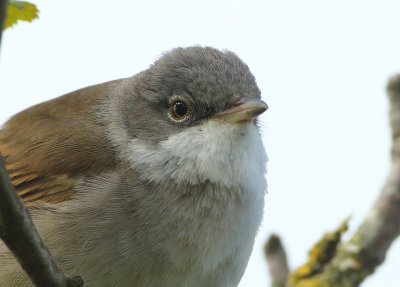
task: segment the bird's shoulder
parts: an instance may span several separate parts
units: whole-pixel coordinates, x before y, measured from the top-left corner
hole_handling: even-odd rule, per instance
[[[29,206],[41,201],[56,203],[71,199],[75,192],[74,188],[82,179],[94,176],[110,170],[115,166],[115,157],[113,148],[105,135],[102,121],[98,114],[98,108],[102,102],[107,90],[118,84],[118,80],[85,88],[46,102],[31,107],[13,116],[0,130],[0,152],[4,158],[7,170],[17,191]]]

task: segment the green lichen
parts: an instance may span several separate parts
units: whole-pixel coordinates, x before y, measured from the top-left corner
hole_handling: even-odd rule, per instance
[[[349,219],[347,219],[334,231],[325,233],[322,239],[315,244],[309,252],[309,256],[307,262],[289,275],[288,281],[286,287],[326,287],[333,286],[331,280],[330,281],[331,276],[327,276],[326,271],[327,267],[334,257],[337,251],[343,233],[348,230],[348,223]],[[337,281],[335,278],[333,281]]]
[[[342,243],[341,240],[342,235],[348,228],[348,220],[345,220],[336,231],[326,233],[320,241],[316,243],[310,251],[307,262],[290,274],[287,282],[286,287],[354,287],[359,286],[364,279],[374,271],[378,258],[376,258],[363,247],[361,243],[364,242],[362,235],[357,231],[348,242]]]

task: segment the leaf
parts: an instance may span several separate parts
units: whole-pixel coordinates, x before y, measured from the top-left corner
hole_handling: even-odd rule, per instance
[[[38,12],[39,12],[35,4],[23,1],[19,1],[9,0],[7,4],[7,12],[5,22],[4,29],[11,27],[16,24],[19,20],[31,22],[33,19],[38,18]]]

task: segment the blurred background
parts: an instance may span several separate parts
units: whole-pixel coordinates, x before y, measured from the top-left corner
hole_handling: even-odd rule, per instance
[[[261,118],[263,139],[270,159],[267,177],[269,184],[264,220],[258,235],[252,257],[239,287],[260,287],[269,285],[269,276],[261,248],[271,232],[279,233],[287,249],[290,266],[294,268],[303,263],[310,247],[326,231],[333,229],[347,216],[352,215],[350,235],[360,222],[373,202],[383,183],[390,164],[390,136],[387,116],[388,110],[385,88],[388,77],[400,71],[400,2],[395,0],[369,1],[348,1],[292,0],[270,1],[239,0],[167,1],[76,1],[31,0],[40,9],[40,18],[31,23],[20,23],[4,32],[0,58],[0,125],[12,115],[32,105],[89,85],[132,75],[145,69],[164,52],[177,46],[206,45],[234,51],[247,63],[256,77],[264,99],[270,108]],[[399,239],[392,247],[384,264],[364,283],[364,287],[380,286],[397,287],[400,262],[400,244]]]

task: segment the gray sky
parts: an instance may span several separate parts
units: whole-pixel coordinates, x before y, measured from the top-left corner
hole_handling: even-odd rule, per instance
[[[263,139],[270,159],[267,178],[269,183],[265,216],[248,268],[240,286],[245,287],[268,286],[267,268],[262,253],[262,244],[272,231],[281,235],[286,246],[291,266],[295,267],[304,262],[308,249],[325,231],[335,228],[341,220],[353,213],[351,233],[360,222],[379,191],[389,167],[390,139],[387,117],[388,107],[385,92],[387,78],[400,70],[400,1],[343,1],[299,0],[263,1],[208,0],[198,1],[91,1],[63,1],[39,0],[34,2],[40,10],[40,19],[28,24],[22,23],[5,32],[0,61],[0,124],[15,113],[34,104],[89,85],[132,75],[146,68],[164,51],[178,46],[207,45],[236,52],[249,66],[256,77],[264,99],[271,108],[262,116]],[[396,242],[392,247],[384,265],[363,286],[397,287],[400,262],[400,243]]]

